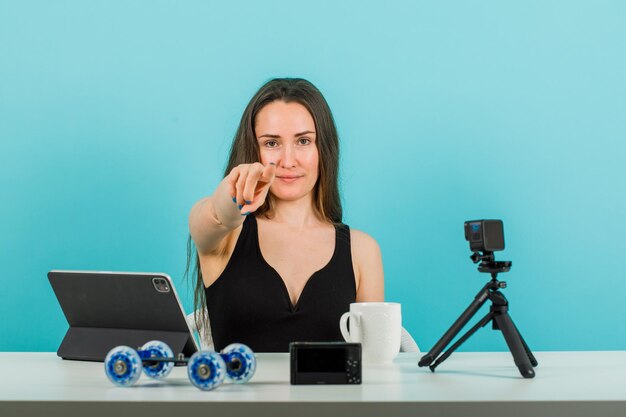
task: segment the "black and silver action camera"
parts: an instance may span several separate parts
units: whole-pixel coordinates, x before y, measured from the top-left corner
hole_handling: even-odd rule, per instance
[[[480,263],[478,268],[480,272],[492,273],[495,272],[505,272],[509,271],[512,263],[509,261],[496,261],[493,252],[505,249],[503,226],[502,220],[473,220],[464,222],[465,238],[470,243],[470,249],[473,253],[470,257],[474,263]]]
[[[503,222],[500,220],[474,220],[464,222],[465,234],[465,238],[470,244],[470,250],[475,251],[485,251],[489,252],[500,251],[505,249],[503,227]]]
[[[292,342],[289,347],[290,352],[291,384],[361,384],[361,343],[329,342]]]

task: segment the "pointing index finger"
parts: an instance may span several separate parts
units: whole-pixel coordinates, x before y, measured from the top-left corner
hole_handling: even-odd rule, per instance
[[[276,166],[274,162],[271,162],[267,165],[266,165],[259,180],[265,182],[272,182],[275,176]]]

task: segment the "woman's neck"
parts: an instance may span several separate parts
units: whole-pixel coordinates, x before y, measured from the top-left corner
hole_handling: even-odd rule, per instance
[[[298,200],[287,201],[274,198],[272,203],[273,209],[273,214],[272,221],[285,224],[294,227],[303,228],[321,224],[320,220],[317,216],[313,207],[312,198],[310,194]]]

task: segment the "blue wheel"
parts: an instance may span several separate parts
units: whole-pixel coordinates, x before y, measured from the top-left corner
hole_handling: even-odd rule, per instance
[[[190,381],[197,387],[202,390],[211,390],[220,385],[224,380],[226,372],[226,366],[222,358],[218,353],[206,351],[200,351],[193,354],[189,360],[187,370]]]
[[[167,344],[161,341],[154,340],[146,343],[140,348],[140,356],[144,361],[152,357],[159,358],[173,358],[174,356],[173,352]],[[153,364],[144,364],[143,371],[149,378],[159,379],[163,378],[170,374],[174,366],[174,362],[157,362]]]
[[[256,358],[253,351],[247,346],[243,344],[235,343],[229,345],[223,349],[221,355],[226,364],[227,375],[230,380],[235,383],[244,383],[250,380],[256,371]]]
[[[120,386],[130,386],[136,383],[141,375],[142,367],[142,361],[138,353],[133,349],[127,346],[118,346],[109,351],[104,362],[105,372],[110,381],[114,384]]]

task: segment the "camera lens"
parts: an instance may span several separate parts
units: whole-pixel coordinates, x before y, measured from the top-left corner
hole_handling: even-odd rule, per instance
[[[154,288],[159,292],[169,292],[170,288],[167,280],[162,278],[156,277],[152,279],[152,280]]]
[[[472,223],[470,224],[471,234],[471,241],[474,242],[479,242],[482,240],[481,231],[481,224],[477,222],[476,223]]]

